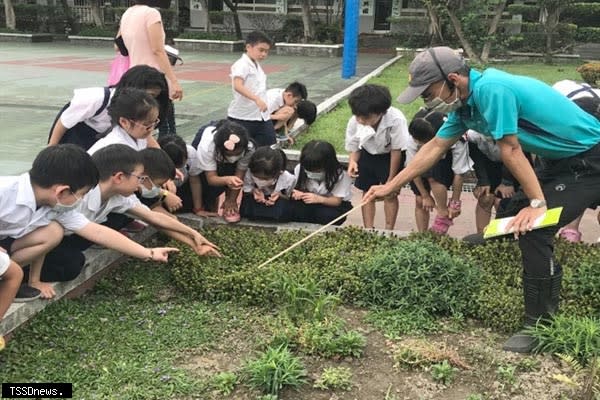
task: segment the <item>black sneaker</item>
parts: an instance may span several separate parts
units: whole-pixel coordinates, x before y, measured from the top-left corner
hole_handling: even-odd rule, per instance
[[[18,290],[14,300],[15,303],[20,303],[32,301],[39,298],[41,294],[41,291],[37,289],[26,284],[22,284]]]

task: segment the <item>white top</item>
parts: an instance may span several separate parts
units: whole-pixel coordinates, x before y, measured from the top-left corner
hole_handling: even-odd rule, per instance
[[[260,188],[265,195],[269,195],[274,192],[278,192],[288,196],[290,196],[294,188],[296,183],[296,179],[294,175],[287,171],[283,171],[279,176],[276,181],[274,187],[264,187]],[[255,178],[249,170],[248,170],[245,175],[244,179],[243,190],[245,193],[249,193],[258,187],[255,182]]]
[[[88,154],[93,155],[97,151],[102,148],[106,147],[112,144],[124,144],[138,151],[142,150],[147,148],[147,139],[135,139],[132,137],[124,130],[117,124],[110,133],[103,138],[99,140],[91,147],[87,150]]]
[[[492,161],[497,162],[502,162],[501,158],[500,149],[494,139],[488,136],[482,134],[476,131],[469,129],[466,133],[467,138],[469,142],[474,143],[478,148],[486,157]]]
[[[243,54],[232,66],[230,75],[232,82],[233,99],[228,108],[228,116],[236,119],[258,121],[270,119],[268,112],[261,113],[256,103],[237,92],[233,87],[233,79],[238,76],[244,80],[244,86],[254,94],[262,99],[266,102],[267,82],[267,77],[263,70],[258,62],[254,62],[247,54]]]
[[[0,177],[0,240],[8,237],[19,238],[24,236],[38,228],[46,226],[54,219],[66,229],[73,231],[78,231],[87,225],[90,221],[77,211],[58,212],[47,206],[37,207],[32,185],[31,185],[29,173],[25,173],[18,176],[12,176]]]
[[[305,182],[306,190],[304,191],[327,197],[335,197],[342,198],[343,201],[351,201],[352,197],[351,186],[353,185],[350,177],[346,171],[342,171],[336,183],[332,189],[331,192],[327,191],[326,185],[324,181],[319,181],[307,178]],[[296,181],[297,183],[299,179],[300,169],[300,164],[295,166],[294,173]]]
[[[121,214],[125,214],[131,209],[135,207],[141,207],[146,208],[135,195],[127,196],[116,195],[111,197],[103,205],[101,202],[101,192],[100,187],[98,184],[84,196],[78,209],[79,212],[87,218],[92,221],[100,224],[106,221],[108,214],[112,212]],[[67,232],[64,234],[69,234],[73,232]]]
[[[213,126],[209,126],[204,131],[196,152],[196,161],[191,165],[193,166],[190,170],[190,175],[197,175],[202,172],[211,171],[217,171],[217,161],[224,162],[224,160],[218,160],[215,151],[214,136],[217,129]],[[237,170],[246,171],[248,168],[250,158],[254,150],[253,144],[249,141],[247,150],[243,157],[237,161],[236,168]]]
[[[468,154],[468,143],[460,140],[451,146],[450,150],[452,154],[452,169],[455,175],[460,175],[464,174],[472,169],[473,163]],[[406,151],[406,160],[405,165],[408,165],[420,148],[421,147],[410,135],[409,141],[409,145]],[[445,154],[443,158],[445,158]]]
[[[89,88],[75,89],[73,98],[71,99],[70,104],[63,112],[60,117],[62,125],[69,129],[78,123],[83,122],[94,130],[99,133],[104,133],[110,130],[112,126],[110,117],[108,114],[108,106],[115,92],[114,88],[109,89],[110,94],[109,101],[104,109],[96,116],[93,115],[101,108],[104,101],[104,87],[93,87]]]
[[[394,107],[390,107],[382,117],[376,131],[372,127],[363,125],[358,123],[355,116],[351,117],[347,125],[345,140],[345,149],[349,152],[355,152],[362,148],[370,154],[382,154],[389,153],[393,150],[405,150],[407,146],[409,136],[407,120],[401,111]]]
[[[0,278],[5,273],[10,265],[10,259],[7,253],[3,252],[0,249]]]
[[[570,80],[562,80],[555,83],[552,87],[559,92],[572,100],[574,100],[585,97],[600,97],[600,89],[596,89],[592,88],[589,84],[585,83],[580,83]]]
[[[194,170],[194,175],[199,175],[200,171],[195,170],[195,165],[197,165],[197,151],[194,147],[190,145],[186,145],[187,153],[187,158],[186,163],[183,168],[179,168],[183,175],[183,180],[175,179],[175,183],[177,187],[181,186],[185,182],[187,181],[190,175],[192,175],[190,171]]]
[[[284,101],[283,96],[285,89],[277,88],[267,90],[266,94],[266,98],[267,110],[269,115],[276,111],[285,105]]]

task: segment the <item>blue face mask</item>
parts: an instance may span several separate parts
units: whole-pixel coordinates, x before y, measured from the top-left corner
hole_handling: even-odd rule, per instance
[[[305,171],[307,178],[318,181],[323,181],[325,178],[325,172],[316,172],[306,171],[305,169]]]

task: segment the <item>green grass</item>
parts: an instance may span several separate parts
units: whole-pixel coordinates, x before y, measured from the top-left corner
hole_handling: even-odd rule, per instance
[[[318,118],[307,131],[298,136],[294,149],[301,149],[304,144],[311,140],[317,139],[327,141],[333,144],[338,154],[347,154],[344,148],[345,129],[351,114],[347,101],[342,101],[334,110]],[[541,63],[501,63],[488,65],[515,74],[531,76],[551,84],[563,79],[581,80],[580,74],[576,72],[576,68],[579,64],[574,63],[554,65],[548,65]],[[395,99],[408,83],[408,65],[412,59],[401,59],[378,76],[373,78],[368,82],[387,86],[390,90],[393,100],[392,105],[400,109],[405,115],[409,121],[423,104],[418,100],[410,104],[398,104]]]

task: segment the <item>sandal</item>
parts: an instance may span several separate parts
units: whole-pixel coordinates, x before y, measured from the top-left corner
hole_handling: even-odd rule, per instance
[[[560,237],[569,242],[573,243],[577,243],[581,241],[582,233],[576,230],[577,229],[567,228],[563,228],[559,234],[559,238]]]
[[[445,217],[437,215],[435,219],[433,224],[430,229],[432,232],[440,234],[446,234],[449,228],[453,223],[451,219],[449,217]]]

